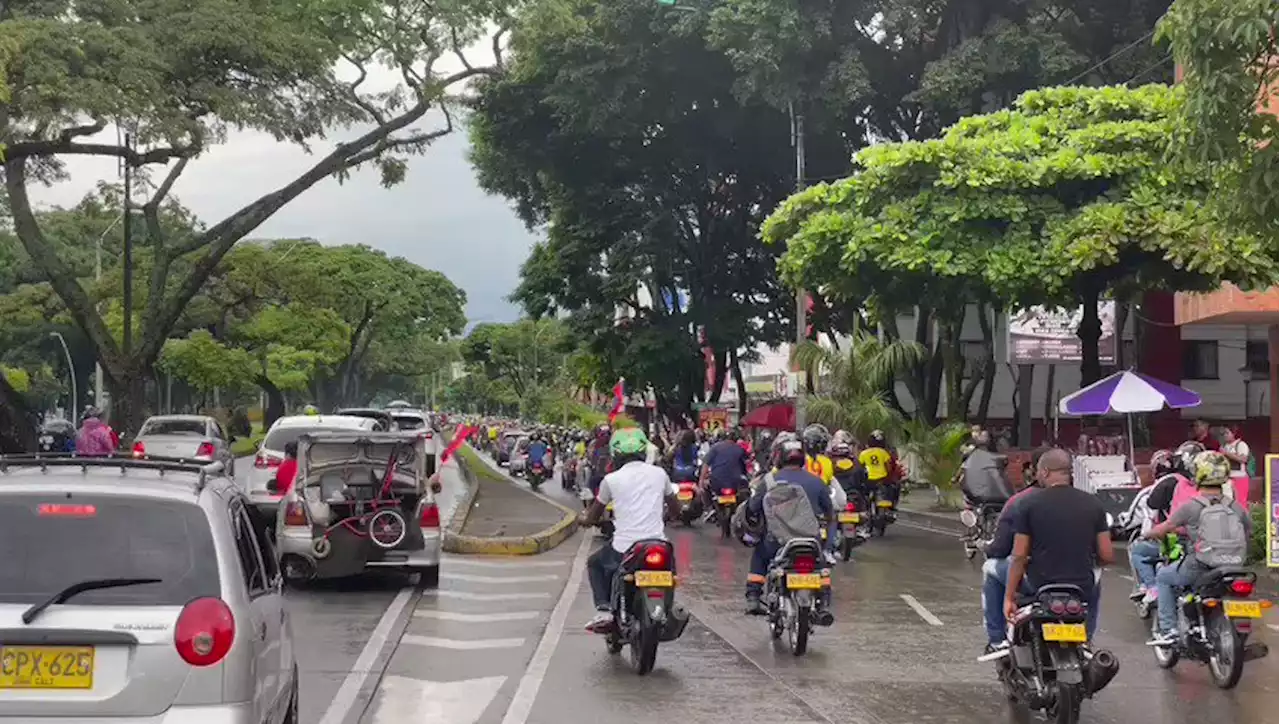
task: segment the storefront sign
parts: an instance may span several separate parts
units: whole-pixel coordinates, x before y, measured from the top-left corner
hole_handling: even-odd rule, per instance
[[[1008,355],[1010,364],[1034,364],[1077,363],[1081,361],[1081,342],[1076,333],[1083,315],[1083,307],[1072,310],[1055,310],[1038,307],[1011,312],[1008,321]],[[1098,303],[1098,314],[1102,328],[1099,343],[1099,360],[1102,365],[1114,365],[1116,354],[1115,304],[1112,300]]]
[[[1266,455],[1266,476],[1265,502],[1268,513],[1267,518],[1267,566],[1275,568],[1280,567],[1280,517],[1280,455]]]
[[[728,410],[725,408],[704,408],[699,411],[699,425],[705,432],[710,433],[719,431],[723,431],[727,428],[728,420]]]

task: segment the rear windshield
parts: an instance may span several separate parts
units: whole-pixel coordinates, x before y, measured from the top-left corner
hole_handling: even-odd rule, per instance
[[[301,426],[299,427],[284,427],[271,430],[266,436],[262,445],[264,449],[280,452],[284,450],[286,443],[297,442],[300,436],[307,433],[327,432],[354,433],[364,430],[364,428],[348,427],[319,427]]]
[[[417,416],[395,416],[394,419],[400,430],[417,430],[425,428],[426,424],[422,418]]]
[[[0,603],[32,604],[44,600],[64,588],[81,581],[109,578],[159,578],[162,582],[84,592],[67,601],[67,605],[184,605],[194,598],[221,595],[216,553],[206,515],[197,505],[182,502],[109,496],[27,495],[0,495],[0,549],[5,557],[0,567]]]
[[[204,421],[194,420],[152,420],[145,423],[138,436],[155,435],[176,435],[205,436],[207,429]]]

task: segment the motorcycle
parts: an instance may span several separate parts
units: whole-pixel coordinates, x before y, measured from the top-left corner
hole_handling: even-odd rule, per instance
[[[685,526],[692,526],[693,522],[702,515],[702,501],[697,490],[697,483],[692,481],[678,482],[677,498],[680,505],[679,519]]]
[[[998,675],[1010,700],[1027,704],[1030,708],[1042,710],[1048,719],[1058,724],[1075,724],[1079,721],[1081,702],[1104,688],[1118,672],[1119,662],[1109,650],[1089,652],[1085,646],[1087,639],[1086,623],[1087,607],[1083,591],[1075,585],[1050,584],[1042,587],[1020,608],[1009,626],[1010,646],[979,659],[996,661]]]
[[[562,468],[561,486],[565,490],[571,490],[576,484],[578,461],[577,457],[570,455],[565,461]]]
[[[1261,618],[1263,609],[1270,608],[1272,604],[1269,600],[1252,600],[1257,575],[1245,568],[1223,567],[1205,571],[1187,591],[1179,592],[1177,640],[1170,646],[1152,646],[1158,666],[1171,670],[1183,656],[1208,665],[1214,684],[1222,689],[1233,689],[1239,682],[1245,662],[1265,657],[1270,652],[1263,642],[1246,642],[1253,629],[1253,621]],[[1158,617],[1153,617],[1152,634],[1158,633]]]
[[[776,640],[786,635],[789,650],[795,656],[801,656],[806,652],[813,625],[824,617],[829,625],[831,613],[827,611],[818,612],[818,607],[830,590],[830,569],[818,567],[823,560],[821,542],[812,538],[796,538],[783,545],[771,563],[766,579],[763,600],[772,638]]]
[[[837,511],[837,520],[838,524],[836,545],[841,554],[842,559],[847,562],[851,557],[852,550],[870,538],[870,517],[867,513],[867,506],[865,498],[856,492],[852,494],[846,493],[848,500],[843,511]]]
[[[728,539],[731,534],[731,521],[738,504],[738,489],[731,487],[721,487],[715,497],[717,522],[721,532],[722,538]]]
[[[548,473],[545,465],[542,460],[531,460],[528,464],[528,470],[525,476],[529,482],[532,490],[536,492],[544,481],[548,478]]]
[[[887,526],[896,521],[896,495],[893,500],[883,495],[884,489],[891,485],[898,485],[894,483],[882,483],[877,485],[872,497],[870,529],[873,534],[881,537],[885,535]]]
[[[985,549],[993,540],[997,529],[998,520],[1003,508],[1003,503],[980,503],[973,501],[965,500],[965,509],[960,512],[960,520],[967,528],[961,539],[967,559],[973,559],[978,552]]]
[[[632,669],[639,675],[648,674],[655,666],[658,643],[674,641],[682,635],[689,621],[689,615],[682,607],[674,605],[674,589],[676,585],[674,550],[671,544],[663,539],[638,540],[625,555],[614,577],[611,596],[613,623],[605,632],[606,647],[610,654],[620,653],[624,647],[629,647],[629,658]]]

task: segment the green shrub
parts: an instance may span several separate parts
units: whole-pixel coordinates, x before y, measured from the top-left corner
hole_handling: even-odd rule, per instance
[[[1267,520],[1265,504],[1255,503],[1250,506],[1250,514],[1252,521],[1252,534],[1249,549],[1249,563],[1265,563],[1267,554]]]

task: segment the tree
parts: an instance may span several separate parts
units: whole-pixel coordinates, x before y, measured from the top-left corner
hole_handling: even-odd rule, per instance
[[[1024,93],[1010,110],[965,119],[934,140],[880,145],[859,153],[856,174],[842,181],[817,186],[788,200],[764,225],[765,239],[789,245],[781,269],[792,284],[840,286],[851,274],[873,294],[892,297],[917,284],[984,288],[1005,307],[1083,305],[1085,312],[1079,331],[1083,349],[1082,375],[1085,385],[1099,378],[1097,301],[1106,294],[1136,289],[1202,290],[1228,281],[1247,288],[1275,283],[1274,242],[1212,226],[1205,199],[1212,189],[1212,176],[1204,166],[1184,161],[1166,161],[1164,151],[1182,101],[1181,90],[1153,84],[1142,88],[1054,88]]]
[[[1277,0],[1176,0],[1159,26],[1159,38],[1170,41],[1175,60],[1180,64],[1187,100],[1180,110],[1180,132],[1172,138],[1171,150],[1213,167],[1220,191],[1213,198],[1225,220],[1261,237],[1275,239],[1280,232],[1280,155],[1275,99],[1277,78],[1276,21],[1280,6]]]
[[[566,356],[567,330],[559,320],[546,318],[538,320],[525,319],[509,324],[487,323],[476,325],[462,342],[460,352],[464,361],[477,366],[489,380],[504,380],[520,400],[535,394],[540,388],[561,379]]]
[[[861,440],[877,428],[894,435],[902,430],[904,418],[890,403],[886,390],[896,378],[920,363],[925,354],[924,348],[913,341],[882,341],[869,333],[860,331],[853,336],[846,350],[829,349],[811,342],[797,346],[791,359],[813,378],[818,380],[819,394],[806,398],[806,419],[836,429],[846,429]]]
[[[92,4],[50,0],[33,3],[5,3],[0,10],[0,47],[13,51],[6,68],[10,97],[2,103],[5,182],[17,237],[91,341],[114,393],[119,428],[131,432],[141,423],[143,388],[168,336],[189,304],[233,245],[318,181],[377,163],[385,185],[404,178],[406,156],[424,151],[430,143],[453,129],[449,95],[470,79],[498,71],[470,65],[450,75],[439,71],[438,60],[477,39],[482,29],[505,17],[503,2],[400,3],[354,0],[303,6],[282,0],[246,4],[232,0],[131,0]],[[115,157],[141,171],[155,167],[158,180],[146,201],[135,207],[152,262],[136,340],[117,342],[89,295],[47,237],[28,196],[28,183],[60,179],[67,156]],[[336,143],[298,177],[192,235],[168,233],[157,216],[176,180],[201,152],[224,138],[229,128],[250,128],[309,148],[340,127],[356,126],[352,138]],[[391,91],[364,86],[372,68],[389,65],[403,82]],[[133,135],[137,148],[99,137],[111,122]],[[433,130],[420,125],[436,110],[441,125]]]

